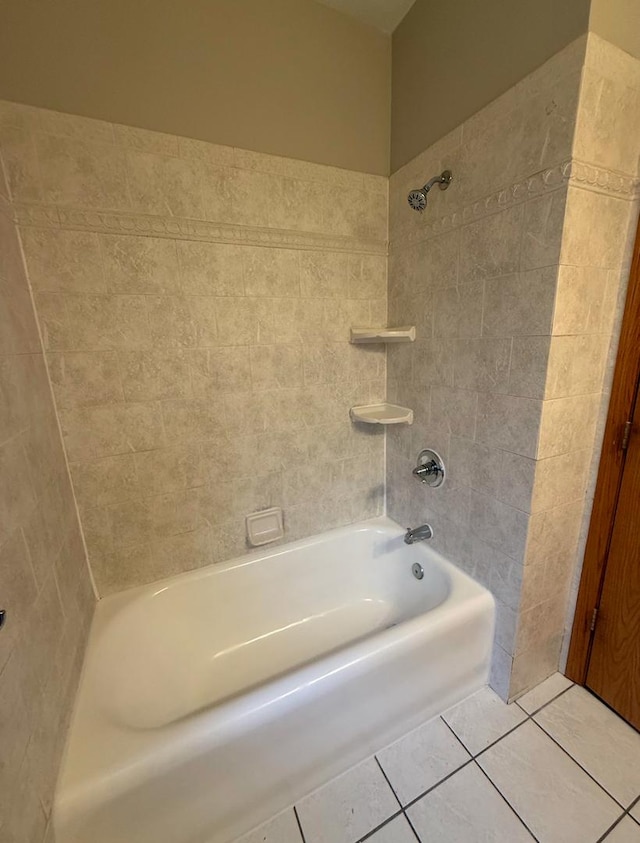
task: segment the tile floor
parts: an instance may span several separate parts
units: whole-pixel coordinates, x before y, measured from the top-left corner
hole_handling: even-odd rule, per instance
[[[301,800],[298,804],[242,838],[236,843],[415,843],[555,843],[640,843],[640,735],[582,688],[557,673],[513,704],[507,707],[490,689],[484,689]]]

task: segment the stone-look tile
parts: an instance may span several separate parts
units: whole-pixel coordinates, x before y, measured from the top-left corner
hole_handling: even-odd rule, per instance
[[[151,343],[146,298],[141,296],[114,296],[64,295],[52,293],[41,293],[36,295],[36,303],[45,349],[52,351],[99,351],[148,348]]]
[[[637,139],[640,132],[640,107],[637,100],[637,90],[630,84],[632,77],[611,78],[613,74],[602,75],[598,70],[587,65],[583,72],[574,153],[576,157],[619,172],[636,173],[640,146]]]
[[[473,439],[476,425],[477,394],[471,391],[449,389],[445,387],[433,387],[431,394],[431,420],[434,427],[452,434]]]
[[[42,183],[43,199],[47,202],[60,205],[107,210],[129,210],[130,206],[126,164],[124,151],[110,144],[94,142],[80,139],[43,134],[36,136],[36,145]]]
[[[499,793],[476,764],[472,762],[409,808],[408,815],[421,840],[439,839],[451,843],[469,843],[476,840],[491,843],[531,843],[534,839]]]
[[[478,757],[479,764],[536,837],[552,843],[584,843],[597,841],[619,815],[620,809],[601,788],[594,782],[537,726],[528,721]],[[544,801],[545,810],[540,810],[541,799]]]
[[[120,354],[120,365],[122,373],[122,387],[126,401],[145,402],[160,399],[176,399],[188,397],[192,394],[189,363],[190,358],[189,353],[181,349],[125,352]],[[91,403],[102,403],[96,400]]]
[[[640,821],[640,801],[638,801],[630,811],[631,816],[633,816],[639,823]]]
[[[622,819],[604,839],[608,843],[640,843],[640,826],[627,816]]]
[[[0,345],[4,354],[0,366],[0,536],[0,585],[9,615],[0,640],[0,745],[0,791],[2,795],[2,839],[41,843],[49,818],[56,778],[94,600],[41,348],[36,341],[34,312],[28,308],[29,292],[15,228],[0,206],[0,277],[3,297],[10,296],[2,310]],[[94,280],[102,284],[100,272],[95,276],[92,249],[98,243],[94,236],[74,235],[61,239],[58,250],[46,251],[47,233],[32,231],[29,236],[32,282],[58,291],[81,280],[78,262],[65,266],[62,254],[72,255],[82,239],[87,243],[86,279],[90,290]],[[8,113],[25,116],[24,131],[31,132],[33,111],[14,106]],[[7,116],[7,108],[0,108],[0,124]]]
[[[485,749],[525,720],[527,716],[515,705],[506,705],[490,688],[483,688],[461,703],[445,712],[443,717],[471,754],[476,755]]]
[[[576,336],[557,336],[552,338],[549,356],[549,363],[545,397],[550,399],[583,394],[591,394],[601,391],[608,346],[608,338],[598,335],[578,335]]]
[[[554,311],[554,298],[556,294],[556,268],[547,267],[498,278],[488,279],[485,283],[482,336],[533,336],[550,334]]]
[[[566,190],[562,189],[547,195],[525,202],[524,211],[522,249],[520,261],[520,269],[525,270],[553,266],[559,262],[561,247],[564,251],[563,228],[567,195]]]
[[[554,457],[544,459],[537,462],[535,472],[535,482],[530,511],[534,513],[584,499],[586,491],[587,478],[590,467],[591,449],[585,449]]]
[[[480,337],[482,322],[482,304],[484,288],[482,281],[434,291],[433,299],[433,336],[446,338],[471,337]]]
[[[165,444],[165,436],[162,423],[161,408],[158,403],[135,403],[77,407],[60,410],[60,422],[69,459],[73,461],[127,453],[131,451],[142,451],[160,447]]]
[[[565,335],[595,333],[603,330],[605,317],[604,306],[608,281],[608,271],[596,267],[576,266],[560,266],[558,270],[558,281],[553,322],[553,335]]]
[[[21,235],[29,277],[34,290],[63,293],[96,294],[106,293],[109,289],[109,283],[103,272],[99,235],[89,232],[40,230],[36,228],[22,228]]]
[[[640,749],[640,735],[630,726],[583,688],[575,686],[537,714],[535,719],[559,744],[617,800],[627,807],[640,795],[640,769],[637,760]]]
[[[471,758],[441,718],[436,718],[418,729],[408,734],[397,742],[378,753],[377,757],[393,789],[403,805],[405,805],[436,784]]]
[[[526,544],[529,519],[527,514],[489,496],[473,492],[470,495],[470,505],[469,526],[474,536],[515,560],[523,559]]]
[[[529,457],[536,457],[542,402],[534,399],[504,395],[487,394],[479,393],[478,398],[478,405],[476,431],[476,437],[479,442]]]
[[[155,349],[166,348],[187,348],[196,346],[196,328],[191,306],[191,300],[180,296],[146,296],[146,309],[148,321],[148,330],[150,337],[150,346]],[[193,309],[196,313],[202,313],[203,309],[201,302],[208,300],[199,298]],[[213,318],[213,335],[214,341],[217,333],[214,313]]]
[[[176,293],[177,273],[176,245],[174,241],[157,238],[113,235],[100,235],[100,244],[103,260],[105,281],[110,291],[118,293],[158,295]]]
[[[513,395],[541,399],[545,397],[548,380],[548,369],[551,341],[550,337],[538,336],[530,337],[514,337],[512,343],[508,383],[503,390]]]
[[[416,837],[407,819],[403,816],[398,816],[366,839],[372,843],[416,843]]]
[[[474,390],[481,392],[498,392],[507,391],[509,382],[512,343],[512,339],[502,338],[479,338],[481,339],[458,340],[456,347],[454,385],[458,388]]]
[[[542,683],[532,690],[518,699],[518,705],[524,709],[527,713],[532,714],[548,703],[557,696],[571,687],[572,683],[569,679],[559,672],[556,672],[546,679]]]
[[[301,252],[300,259],[300,275],[301,295],[305,297],[327,298],[346,298],[350,287],[349,256],[345,253],[317,252]]]
[[[245,346],[231,346],[223,348],[195,350],[191,355],[191,379],[194,398],[207,398],[213,400],[220,394],[229,393],[246,392],[251,386],[251,373],[250,350]]]
[[[522,206],[516,206],[505,211],[486,217],[463,228],[460,249],[460,282],[465,283],[481,279],[512,274],[519,268],[520,243],[522,231],[523,211]],[[533,264],[533,266],[545,264]]]
[[[567,606],[567,593],[565,588],[546,600],[527,610],[521,610],[519,614],[518,629],[515,651],[516,658],[524,653],[530,653],[538,648],[551,647],[552,640],[558,640],[563,635]],[[535,681],[540,681],[542,677],[537,676]]]
[[[107,509],[107,517],[112,543],[117,547],[142,544],[180,534],[191,532],[203,526],[200,510],[200,495],[189,490],[186,491],[142,499],[130,500],[110,505]]]
[[[57,405],[61,408],[68,408],[118,402],[123,400],[123,389],[117,355],[113,352],[71,352],[49,354],[49,370]]]
[[[629,233],[632,215],[629,203],[623,200],[579,188],[571,187],[568,193],[561,259],[561,263],[574,266],[600,268],[615,268],[619,267]]]
[[[132,207],[138,212],[200,219],[204,218],[203,201],[201,189],[202,179],[202,169],[198,162],[154,153],[129,150],[126,155],[127,170]]]
[[[355,843],[364,835],[378,826],[398,810],[399,805],[374,759],[369,759],[308,796],[296,805],[306,843]]]
[[[527,555],[526,564],[565,552],[570,554],[575,552],[579,536],[583,511],[583,501],[566,504],[531,515],[527,543]]]
[[[600,403],[600,395],[592,394],[543,401],[537,457],[541,459],[564,454],[575,450],[577,442],[582,446],[589,446],[594,438]]]
[[[250,832],[237,839],[234,843],[302,843],[302,840],[295,815],[292,809],[288,809],[262,825]]]
[[[387,283],[387,258],[379,255],[349,255],[348,266],[348,290],[349,298],[358,299],[362,298],[383,300],[386,305]]]
[[[301,386],[303,382],[302,348],[297,345],[274,345],[270,346],[256,346],[251,348],[251,379],[254,390],[267,390],[279,388],[292,388]]]
[[[300,265],[298,253],[292,250],[278,249],[269,249],[258,247],[247,247],[243,252],[243,263],[245,283],[245,291],[248,296],[267,296],[298,297],[300,293]]]
[[[180,289],[185,295],[204,296],[239,296],[244,294],[244,282],[242,264],[242,247],[229,244],[191,242],[187,241],[176,242],[180,279]]]
[[[77,498],[84,502],[90,502],[94,506],[102,506],[135,497],[140,491],[134,458],[132,454],[123,454],[104,458],[95,461],[72,463],[70,469]]]
[[[33,134],[28,128],[21,126],[2,125],[0,129],[0,144],[6,175],[8,190],[15,201],[42,201],[42,186],[38,168],[37,151]]]
[[[172,135],[118,124],[112,126],[114,140],[118,145],[142,152],[149,152],[177,156],[179,149],[178,138]]]

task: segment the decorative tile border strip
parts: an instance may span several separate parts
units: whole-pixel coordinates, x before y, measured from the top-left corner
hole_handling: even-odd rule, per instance
[[[419,229],[398,237],[392,237],[391,249],[401,245],[421,242],[448,230],[452,230],[476,220],[503,210],[538,196],[547,194],[567,186],[573,186],[628,201],[632,201],[640,197],[640,179],[593,165],[576,159],[569,159],[551,168],[536,173],[486,197],[470,204],[459,210],[428,222]]]
[[[84,230],[112,234],[160,237],[164,238],[307,250],[320,250],[381,255],[387,255],[387,241],[317,233],[226,224],[183,218],[154,216],[126,213],[77,209],[48,205],[38,205],[14,203],[14,217],[17,225],[70,230]]]

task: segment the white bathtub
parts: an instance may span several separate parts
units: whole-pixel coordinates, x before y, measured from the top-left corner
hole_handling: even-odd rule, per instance
[[[99,602],[56,798],[54,821],[58,843],[227,843],[339,773],[480,687],[487,680],[495,611],[490,594],[423,543],[406,546],[401,527],[383,517],[132,590]],[[410,568],[416,560],[424,567],[424,579],[415,579]]]

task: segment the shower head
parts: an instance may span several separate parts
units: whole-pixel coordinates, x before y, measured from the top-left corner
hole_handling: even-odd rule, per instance
[[[417,211],[421,212],[425,210],[427,203],[427,195],[435,183],[438,184],[441,190],[447,189],[452,180],[452,174],[450,170],[445,170],[438,176],[434,177],[427,182],[423,187],[415,189],[409,192],[408,197],[408,202],[411,208]]]

